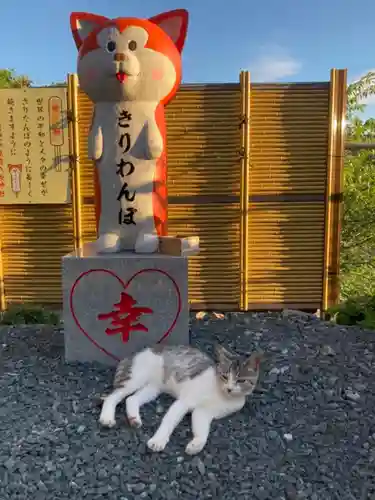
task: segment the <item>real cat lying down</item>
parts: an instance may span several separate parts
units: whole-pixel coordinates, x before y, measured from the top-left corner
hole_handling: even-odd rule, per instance
[[[261,353],[256,352],[245,359],[221,346],[215,348],[215,361],[198,349],[187,346],[158,346],[143,350],[130,359],[125,359],[120,362],[116,371],[113,384],[114,390],[104,398],[100,419],[101,426],[114,427],[116,406],[126,397],[126,411],[130,425],[137,427],[142,425],[140,410],[141,406],[155,399],[163,392],[177,399],[169,408],[156,432],[146,444],[152,451],[162,451],[167,444],[173,431],[187,413],[191,412],[193,437],[186,447],[186,454],[198,454],[204,447],[207,441],[212,420],[222,418],[240,410],[244,406],[246,398],[254,391],[258,378]]]

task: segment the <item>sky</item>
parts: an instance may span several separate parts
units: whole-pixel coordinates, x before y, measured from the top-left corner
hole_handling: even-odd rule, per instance
[[[188,9],[190,16],[188,34],[183,53],[183,81],[187,83],[216,82],[238,82],[240,70],[250,70],[252,82],[295,82],[328,81],[331,68],[347,68],[349,82],[375,68],[375,0],[363,0],[358,8],[353,0],[265,0],[261,1],[241,0],[224,1],[220,0],[126,0],[18,0],[14,3],[3,0],[0,10],[1,27],[0,34],[0,68],[11,68],[30,77],[36,85],[40,86],[59,81],[65,81],[67,73],[75,72],[77,52],[70,30],[69,19],[71,11],[85,11],[111,17],[136,17],[147,18],[162,12],[179,8]],[[367,113],[375,115],[375,98],[369,105]]]

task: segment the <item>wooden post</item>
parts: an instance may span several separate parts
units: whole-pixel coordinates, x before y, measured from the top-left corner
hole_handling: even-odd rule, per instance
[[[73,215],[74,237],[74,245],[76,250],[82,246],[82,218],[81,214],[82,210],[80,177],[80,162],[78,118],[78,79],[76,74],[68,74],[68,105],[69,127],[69,138],[71,159],[72,191],[72,207]]]
[[[340,269],[340,242],[343,189],[343,176],[345,141],[345,130],[347,71],[343,70],[332,69],[330,83],[329,126],[326,190],[325,201],[325,235],[324,252],[322,312],[339,301],[340,291],[339,273]]]
[[[240,74],[241,102],[241,119],[240,123],[241,131],[241,178],[240,197],[241,225],[240,235],[241,239],[240,252],[240,266],[241,286],[240,309],[244,311],[248,310],[249,297],[248,299],[249,261],[248,263],[249,255],[248,249],[249,241],[249,179],[250,157],[250,73],[243,70]]]
[[[6,298],[5,294],[4,277],[3,255],[2,246],[2,241],[0,236],[0,310],[1,312],[6,310]]]

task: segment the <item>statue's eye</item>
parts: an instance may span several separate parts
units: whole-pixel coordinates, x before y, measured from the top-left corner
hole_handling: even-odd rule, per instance
[[[243,384],[247,382],[247,379],[242,378],[238,378],[240,379],[237,379],[237,383],[239,384]]]
[[[137,46],[137,45],[136,41],[133,40],[129,42],[128,45],[129,50],[134,51],[136,50]]]
[[[113,41],[109,41],[107,44],[107,51],[111,53],[115,51],[116,49],[116,43]]]
[[[221,374],[220,376],[223,381],[226,382],[228,381],[228,376],[225,374]]]

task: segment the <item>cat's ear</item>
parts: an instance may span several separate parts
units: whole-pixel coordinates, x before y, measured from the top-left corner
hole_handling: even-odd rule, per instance
[[[153,17],[148,20],[159,26],[172,40],[181,54],[185,41],[187,32],[188,22],[188,12],[184,9],[178,9],[172,11],[166,12]]]
[[[228,350],[221,345],[220,344],[216,344],[214,348],[215,357],[217,361],[219,364],[223,364],[230,363],[233,359],[234,355]]]
[[[87,13],[81,12],[73,12],[70,16],[70,24],[73,37],[77,47],[79,50],[83,42],[92,31],[96,28],[102,26],[110,20],[105,17],[94,14]]]
[[[246,359],[243,364],[243,367],[245,370],[257,372],[259,369],[260,364],[264,356],[264,352],[259,350],[252,353],[251,356]]]

